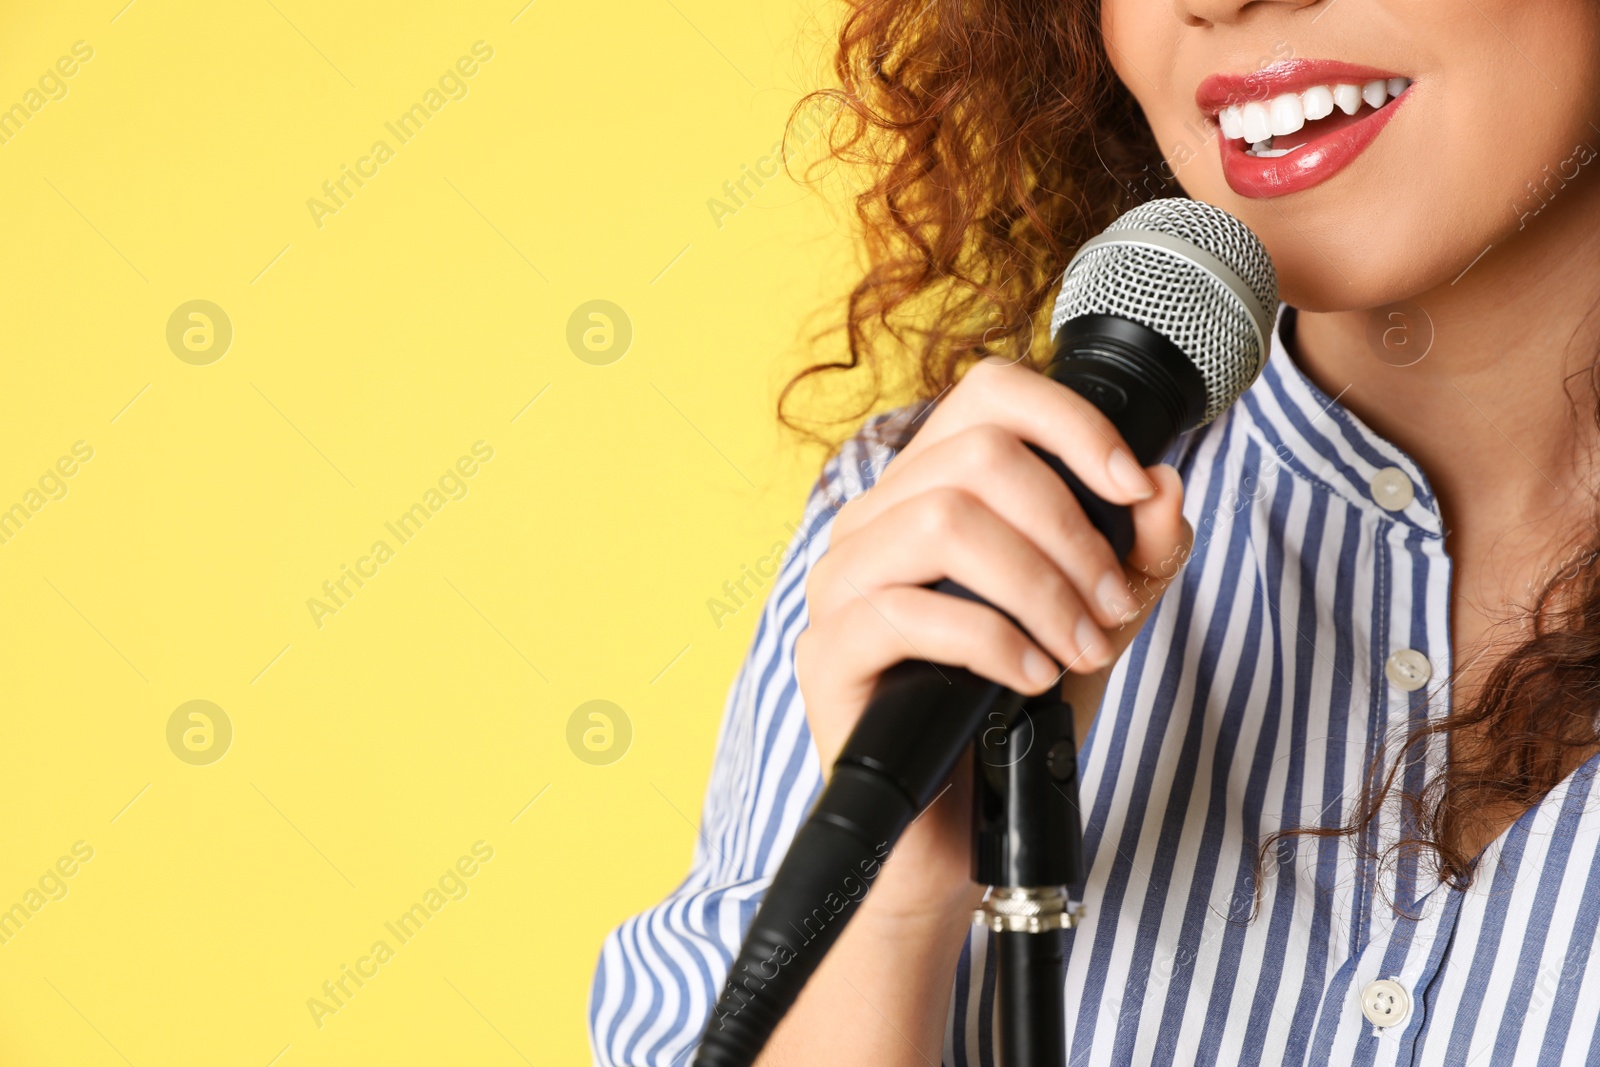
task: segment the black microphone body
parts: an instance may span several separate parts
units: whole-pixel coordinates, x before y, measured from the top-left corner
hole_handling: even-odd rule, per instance
[[[731,970],[695,1062],[700,1067],[748,1067],[853,914],[902,831],[938,793],[983,723],[1011,720],[1026,698],[964,669],[908,660],[886,671],[835,764],[828,785],[785,856]],[[1192,360],[1167,337],[1140,323],[1112,315],[1090,314],[1068,320],[1057,333],[1055,355],[1045,374],[1090,400],[1115,425],[1141,467],[1160,461],[1180,434],[1204,421],[1208,401],[1207,384]],[[1033,449],[1068,484],[1091,521],[1123,559],[1132,548],[1134,531],[1128,510],[1092,494],[1058,457]],[[958,584],[945,579],[934,587],[939,591],[987,603]]]

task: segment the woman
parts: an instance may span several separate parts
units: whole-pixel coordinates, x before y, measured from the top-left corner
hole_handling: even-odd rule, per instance
[[[860,202],[872,264],[849,307],[853,360],[878,366],[903,344],[917,361],[924,404],[868,425],[827,468],[728,705],[693,870],[681,889],[606,941],[591,1003],[595,1048],[604,1063],[684,1063],[768,878],[883,668],[909,656],[962,665],[1030,694],[1057,684],[1079,712],[1088,876],[1064,994],[1073,1064],[1568,1064],[1600,1062],[1600,792],[1590,784],[1600,746],[1600,581],[1596,581],[1596,354],[1600,352],[1600,190],[1588,172],[1600,135],[1600,5],[1578,0],[1058,0],[860,0],[840,36],[845,132],[837,154],[878,166]],[[1186,195],[1228,209],[1261,236],[1276,261],[1285,302],[1265,373],[1226,415],[1182,439],[1165,464],[1141,472],[1094,409],[1035,374],[1029,345],[1070,253],[1127,205],[1155,195]],[[988,1064],[993,973],[987,934],[972,931],[963,779],[908,830],[852,923],[768,1046],[765,1064]],[[1133,505],[1138,546],[1121,566],[1025,441],[1055,452],[1104,498]],[[977,591],[1022,623],[922,588],[946,575]]]

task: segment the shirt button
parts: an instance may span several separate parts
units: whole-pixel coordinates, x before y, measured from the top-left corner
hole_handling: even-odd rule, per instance
[[[1422,688],[1431,678],[1431,663],[1421,652],[1411,649],[1399,649],[1386,660],[1385,674],[1389,682],[1402,691],[1411,692]]]
[[[1364,990],[1361,998],[1362,1010],[1368,1021],[1379,1027],[1387,1027],[1401,1025],[1409,1015],[1411,1006],[1409,995],[1403,986],[1393,979],[1380,979],[1369,984]]]
[[[1396,512],[1404,510],[1413,500],[1415,495],[1414,486],[1404,471],[1397,467],[1390,466],[1381,469],[1375,473],[1370,483],[1370,491],[1375,502],[1381,507],[1389,511]]]

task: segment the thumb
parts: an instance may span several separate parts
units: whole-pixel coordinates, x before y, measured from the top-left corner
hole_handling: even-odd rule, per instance
[[[1180,474],[1170,465],[1161,464],[1146,469],[1158,492],[1131,507],[1135,533],[1135,545],[1124,563],[1125,576],[1140,607],[1118,627],[1108,631],[1108,638],[1119,656],[1134,639],[1168,587],[1176,578],[1192,552],[1195,532],[1182,513],[1183,486]]]

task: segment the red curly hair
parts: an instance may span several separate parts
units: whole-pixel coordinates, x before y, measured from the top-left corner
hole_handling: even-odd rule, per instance
[[[1040,364],[1046,303],[1075,248],[1136,202],[1183,193],[1134,101],[1110,65],[1099,23],[1100,0],[849,0],[833,63],[840,86],[811,93],[796,107],[790,123],[827,111],[828,163],[842,164],[867,180],[853,197],[866,255],[865,273],[849,292],[843,324],[849,355],[809,365],[787,384],[779,400],[779,417],[812,438],[835,437],[881,403],[891,378],[924,402],[940,396],[975,360],[999,351]],[[1475,859],[1461,843],[1490,813],[1498,817],[1527,811],[1600,745],[1595,709],[1600,687],[1600,574],[1592,564],[1600,549],[1579,549],[1540,591],[1504,654],[1450,715],[1420,724],[1397,745],[1394,763],[1380,751],[1369,774],[1371,785],[1341,826],[1285,826],[1260,845],[1258,876],[1270,857],[1286,863],[1298,836],[1350,836],[1360,842],[1389,799],[1398,799],[1404,832],[1385,860],[1429,853],[1442,877],[1459,887],[1471,881]],[[802,424],[790,411],[797,388],[839,375],[868,379],[851,410]],[[1466,735],[1475,743],[1455,745],[1446,772],[1410,793],[1401,780],[1427,744]]]

